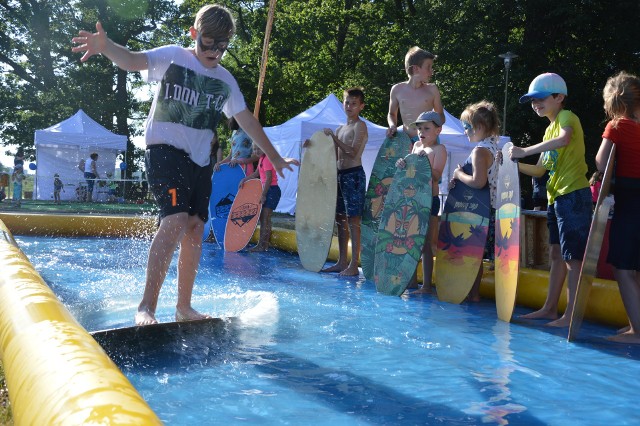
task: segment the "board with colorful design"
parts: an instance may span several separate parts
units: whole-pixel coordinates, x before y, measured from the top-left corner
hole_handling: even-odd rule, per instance
[[[361,226],[361,248],[360,261],[364,277],[368,279],[373,279],[374,273],[375,245],[382,212],[387,194],[395,173],[397,160],[409,154],[411,147],[411,140],[405,132],[398,132],[394,137],[385,139],[379,150],[373,165],[366,194]]]
[[[515,304],[519,272],[520,258],[520,191],[518,163],[509,159],[509,149],[514,145],[509,141],[502,149],[502,156],[503,160],[498,173],[495,233],[495,297],[498,316],[503,321],[510,322]]]
[[[321,270],[325,263],[328,255],[332,239],[335,220],[337,191],[337,172],[335,147],[332,138],[326,135],[321,130],[312,135],[309,146],[305,150],[299,173],[295,220],[296,241],[298,253],[303,267],[310,271],[317,272]]]
[[[260,216],[262,205],[260,202],[262,196],[263,188],[260,179],[250,179],[245,182],[236,195],[227,220],[224,243],[224,247],[225,251],[237,252],[245,248],[254,234]]]
[[[431,167],[427,157],[416,154],[410,154],[405,159],[406,164],[404,168],[397,168],[387,195],[384,204],[375,245],[374,280],[378,291],[385,294],[399,296],[404,292],[416,270],[417,265],[422,253],[429,223],[432,199]]]
[[[209,209],[212,220],[211,225],[216,243],[223,248],[227,219],[232,205],[238,190],[238,186],[241,179],[245,177],[244,171],[238,166],[232,167],[227,164],[223,164],[218,171],[214,172],[212,179],[212,191]]]
[[[472,287],[482,262],[489,227],[490,213],[490,193],[488,185],[482,189],[474,189],[457,180],[455,186],[449,191],[441,218],[436,254],[436,287],[439,300],[457,304],[462,303],[467,296]]]
[[[613,144],[607,163],[592,220],[579,278],[574,308],[572,313],[568,335],[568,340],[572,341],[576,338],[581,327],[582,323],[587,307],[589,295],[597,270],[597,266],[603,239],[609,215],[610,210],[613,204],[613,197],[610,196],[611,182],[615,166],[615,144]]]

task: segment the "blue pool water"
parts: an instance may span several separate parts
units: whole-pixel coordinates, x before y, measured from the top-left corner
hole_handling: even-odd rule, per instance
[[[184,342],[160,363],[151,363],[144,359],[115,360],[160,418],[169,425],[249,424],[380,425],[384,424],[491,425],[580,425],[637,424],[640,419],[636,404],[640,390],[640,348],[611,344],[601,339],[615,330],[585,323],[579,343],[567,343],[565,330],[550,329],[533,322],[507,324],[497,319],[493,301],[461,306],[442,303],[430,296],[393,297],[377,294],[371,282],[303,271],[297,256],[275,251],[265,254],[224,253],[212,244],[206,244],[193,298],[194,308],[219,317],[235,317],[233,332],[216,342],[216,336],[205,336],[197,342]],[[89,331],[132,325],[133,316],[142,293],[148,241],[117,239],[16,238],[39,272],[78,320]],[[165,322],[173,316],[176,296],[175,259],[159,301],[158,318]]]

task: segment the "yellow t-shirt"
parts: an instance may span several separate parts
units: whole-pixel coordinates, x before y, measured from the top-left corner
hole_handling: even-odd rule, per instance
[[[570,142],[567,146],[550,151],[545,151],[542,156],[542,164],[549,172],[549,179],[547,183],[547,191],[549,203],[553,203],[555,198],[589,186],[586,174],[588,169],[585,160],[585,152],[584,135],[579,118],[569,110],[561,110],[554,121],[546,129],[543,141],[551,140],[559,136],[561,129],[569,127],[573,130]]]

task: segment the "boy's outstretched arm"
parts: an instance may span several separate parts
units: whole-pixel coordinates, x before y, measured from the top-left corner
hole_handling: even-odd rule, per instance
[[[245,109],[234,116],[234,117],[239,125],[261,149],[265,153],[280,176],[284,178],[283,169],[293,170],[291,165],[299,165],[299,161],[294,159],[288,158],[283,159],[273,146],[268,138],[259,122],[248,109]]]
[[[147,69],[148,66],[146,54],[139,52],[132,52],[127,48],[117,44],[108,38],[100,22],[96,22],[96,32],[92,33],[84,30],[79,31],[79,36],[72,38],[72,42],[78,44],[72,48],[72,52],[84,52],[80,62],[84,62],[94,55],[101,54],[105,56],[122,69],[128,71],[138,71]]]

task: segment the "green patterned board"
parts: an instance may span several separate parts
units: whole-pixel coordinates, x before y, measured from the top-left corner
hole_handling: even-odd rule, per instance
[[[310,271],[316,272],[320,271],[326,262],[332,239],[335,220],[337,189],[337,172],[335,148],[332,138],[319,131],[310,138],[310,145],[306,148],[300,168],[298,186],[295,219],[295,225],[297,248],[300,259],[304,268]]]
[[[495,298],[498,316],[503,321],[510,322],[515,304],[519,273],[520,259],[520,189],[518,163],[509,159],[509,149],[514,145],[510,141],[502,148],[503,160],[498,173],[495,239]]]
[[[431,166],[427,157],[411,154],[406,157],[406,166],[402,169],[397,169],[385,201],[383,211],[381,216],[375,249],[374,281],[379,292],[390,295],[401,295],[408,285],[415,271],[422,252],[429,224],[432,200]]]
[[[597,270],[597,265],[609,214],[613,201],[610,196],[610,186],[615,164],[615,145],[613,145],[608,160],[596,205],[590,229],[579,278],[574,309],[571,316],[571,320],[568,335],[568,340],[572,341],[576,338],[581,326],[587,308],[589,295]]]
[[[385,139],[379,150],[372,169],[366,194],[361,227],[361,248],[360,261],[364,277],[368,279],[373,279],[374,273],[375,245],[380,219],[386,196],[396,170],[395,162],[409,154],[411,147],[411,140],[405,132],[397,132],[395,137]]]

